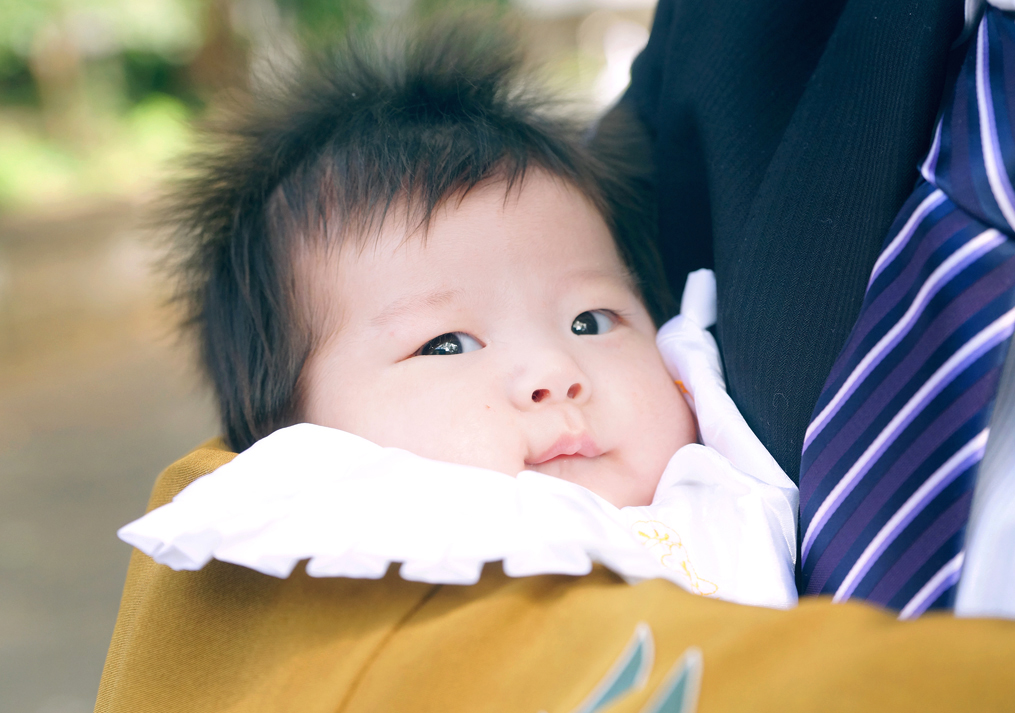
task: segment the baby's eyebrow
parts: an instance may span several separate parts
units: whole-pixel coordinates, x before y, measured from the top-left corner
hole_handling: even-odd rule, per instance
[[[444,289],[440,290],[405,295],[393,301],[384,308],[375,316],[370,319],[370,326],[380,328],[405,317],[424,311],[437,309],[463,296],[464,292],[460,289]]]
[[[636,289],[637,281],[633,273],[627,267],[620,267],[618,268],[606,268],[604,269],[596,268],[577,270],[567,274],[563,279],[564,282],[575,281],[618,280],[624,283],[629,287]]]

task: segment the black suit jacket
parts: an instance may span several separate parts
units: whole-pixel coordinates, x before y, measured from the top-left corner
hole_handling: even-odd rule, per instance
[[[918,179],[917,164],[930,143],[953,45],[963,26],[963,0],[660,0],[648,45],[632,68],[632,83],[621,103],[638,116],[651,137],[659,211],[659,245],[669,282],[679,292],[689,270],[713,267],[719,288],[717,335],[723,355],[730,393],[753,429],[792,478],[797,481],[803,435],[821,387],[856,318],[869,274],[892,220]]]

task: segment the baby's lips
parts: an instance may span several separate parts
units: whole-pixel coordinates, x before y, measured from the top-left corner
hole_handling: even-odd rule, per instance
[[[548,448],[537,455],[526,460],[526,465],[530,466],[542,464],[560,456],[573,456],[578,455],[592,458],[600,455],[604,452],[587,433],[564,433]]]

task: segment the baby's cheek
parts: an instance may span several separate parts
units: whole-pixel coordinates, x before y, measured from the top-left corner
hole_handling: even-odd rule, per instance
[[[403,401],[389,416],[384,427],[386,438],[391,442],[380,444],[402,448],[428,458],[500,471],[513,475],[523,468],[523,456],[517,447],[518,439],[506,408],[490,399],[483,399],[476,389],[443,388],[430,391],[417,391],[412,398]]]
[[[695,442],[697,434],[695,418],[685,399],[652,346],[652,353],[645,354],[638,370],[638,375],[634,380],[637,384],[637,395],[633,397],[638,405],[636,418],[638,427],[653,444],[645,446],[656,455],[656,460],[666,462],[680,447]]]
[[[667,416],[667,420],[671,425],[673,442],[676,446],[675,450],[697,440],[697,429],[696,418],[679,385],[666,373],[665,379],[660,383],[659,388],[661,407],[665,409]]]

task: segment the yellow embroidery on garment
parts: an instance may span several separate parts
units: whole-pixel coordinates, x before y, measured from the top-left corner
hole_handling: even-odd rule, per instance
[[[674,382],[680,392],[685,395],[690,395],[690,393],[684,384],[681,380],[675,380]]]
[[[643,520],[632,523],[632,529],[643,545],[656,555],[664,566],[685,575],[693,591],[704,596],[713,596],[718,592],[718,586],[714,583],[698,576],[690,560],[687,550],[683,545],[679,534],[661,522],[653,520]]]

